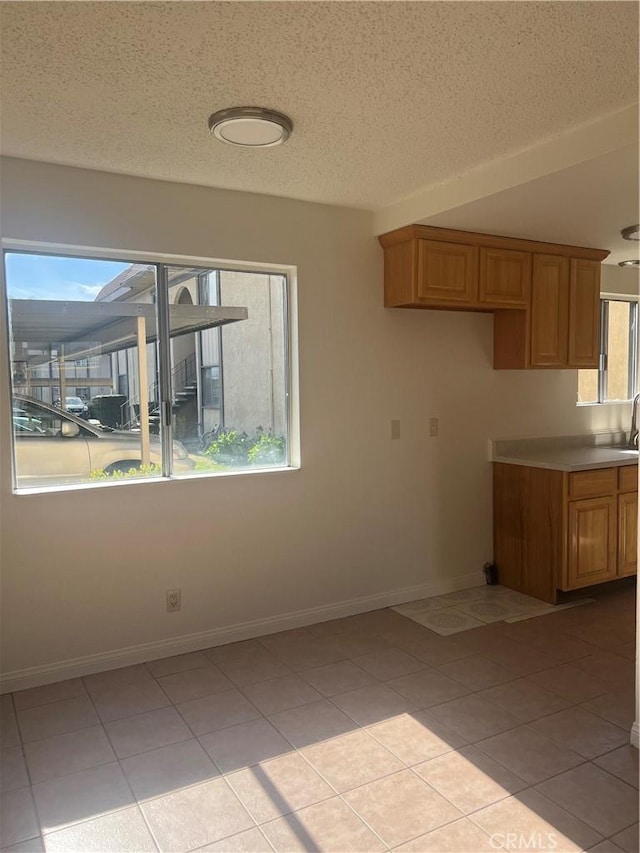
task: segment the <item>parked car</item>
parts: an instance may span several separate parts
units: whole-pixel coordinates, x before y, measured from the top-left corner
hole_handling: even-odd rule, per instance
[[[84,419],[88,419],[89,415],[89,410],[88,406],[80,397],[74,396],[67,396],[65,399],[65,410],[75,415]],[[55,406],[62,409],[60,398],[55,401]]]
[[[141,468],[141,436],[139,432],[125,432],[89,422],[53,406],[21,395],[15,395],[13,399],[13,417],[16,477],[18,487],[61,485],[81,482],[102,471],[107,475]],[[173,463],[175,473],[190,473],[196,466],[181,443],[173,441]],[[161,466],[161,448],[160,437],[151,435],[150,440],[150,463]]]

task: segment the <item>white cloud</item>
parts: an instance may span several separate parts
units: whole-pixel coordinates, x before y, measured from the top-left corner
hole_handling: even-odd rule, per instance
[[[82,291],[88,295],[95,297],[102,289],[104,285],[100,284],[96,285],[90,285],[82,284],[78,283],[77,285]]]

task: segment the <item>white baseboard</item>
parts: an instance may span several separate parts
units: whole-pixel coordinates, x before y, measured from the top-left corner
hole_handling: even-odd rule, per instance
[[[640,749],[640,725],[637,721],[632,724],[630,735],[630,741],[631,745],[635,747]]]
[[[0,678],[0,694],[7,693],[112,669],[195,651],[352,615],[482,585],[485,581],[481,573],[474,573],[454,578],[408,587],[275,616],[153,642],[4,673]]]

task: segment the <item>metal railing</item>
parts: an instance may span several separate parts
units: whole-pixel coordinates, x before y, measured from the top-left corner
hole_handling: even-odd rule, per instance
[[[171,373],[171,380],[172,396],[174,404],[178,395],[184,392],[185,388],[197,386],[197,363],[195,353],[192,353],[172,368]],[[120,420],[121,428],[126,430],[138,426],[139,412],[139,397],[127,399],[120,408]],[[148,386],[148,395],[150,416],[159,415],[159,404],[158,381],[155,381]]]
[[[174,400],[186,387],[197,385],[197,365],[195,353],[192,353],[175,366],[174,366],[171,372],[171,379],[172,393]]]

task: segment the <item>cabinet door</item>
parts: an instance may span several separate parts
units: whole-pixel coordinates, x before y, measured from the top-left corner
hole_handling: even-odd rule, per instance
[[[530,362],[532,367],[566,367],[568,356],[569,269],[569,258],[552,255],[534,255],[533,263],[531,303],[531,357]]]
[[[502,307],[526,307],[527,303],[531,276],[531,254],[527,252],[520,252],[511,250],[480,248],[479,301],[484,304]]]
[[[418,271],[417,294],[420,302],[428,302],[458,304],[473,303],[477,301],[478,278],[478,259],[479,249],[473,246],[451,243],[431,241],[420,239],[418,250]]]
[[[637,573],[637,536],[638,514],[638,492],[630,492],[618,495],[618,576],[627,576]]]
[[[606,581],[616,577],[617,544],[616,499],[615,495],[569,502],[569,550],[567,567],[568,571],[566,589],[574,589]]]
[[[570,367],[583,368],[598,368],[600,327],[600,262],[571,258],[570,267],[568,363]]]

